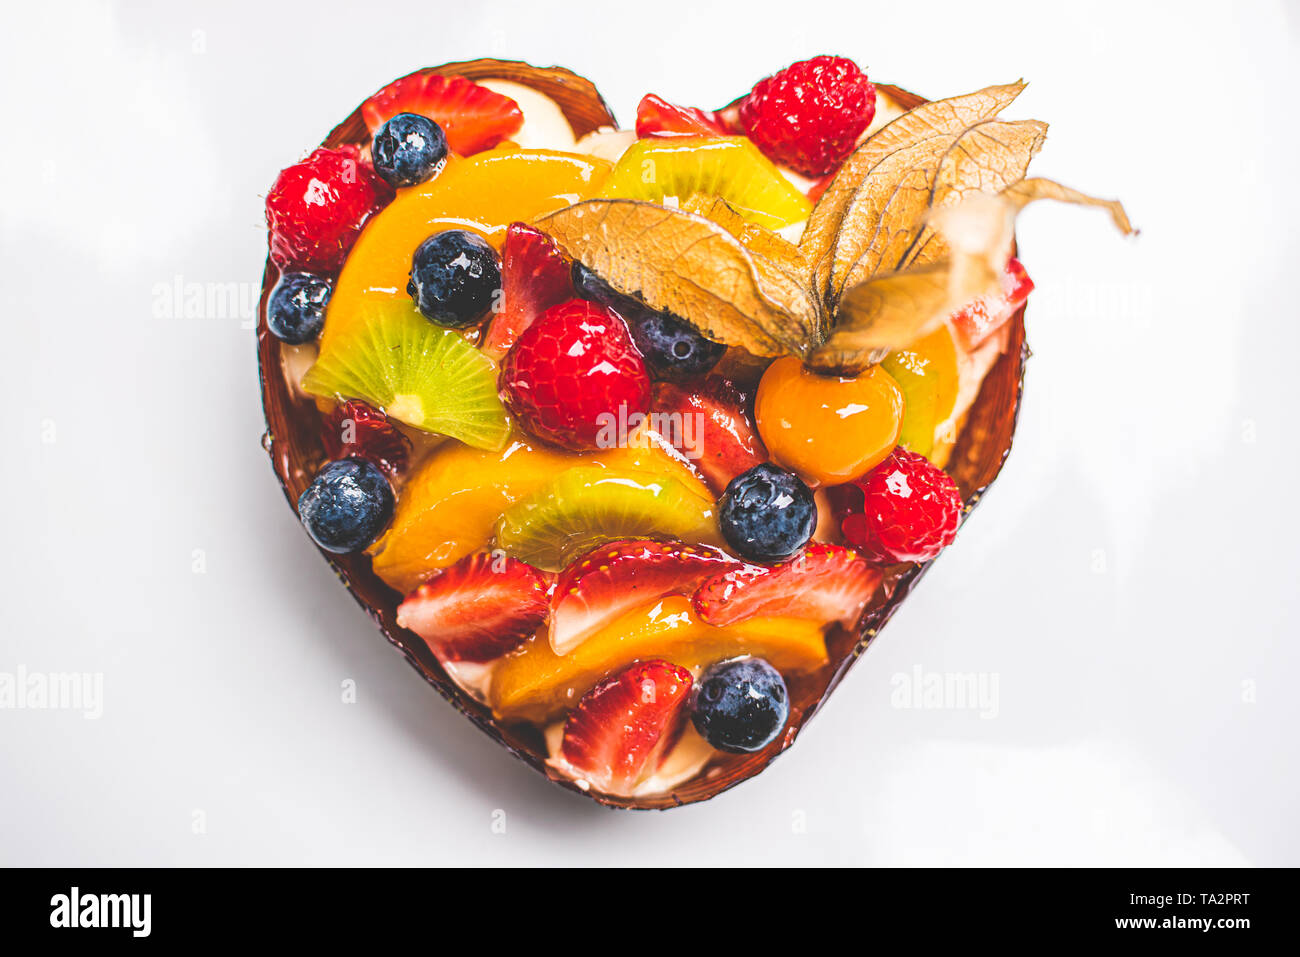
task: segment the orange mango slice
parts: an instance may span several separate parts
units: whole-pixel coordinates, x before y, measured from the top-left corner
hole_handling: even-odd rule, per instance
[[[686,668],[699,669],[719,660],[744,655],[760,655],[785,674],[818,668],[828,661],[821,624],[793,618],[758,617],[727,627],[710,626],[697,618],[687,597],[672,596],[616,619],[564,656],[554,653],[544,632],[530,640],[521,650],[497,664],[489,690],[489,701],[499,718],[544,721],[576,705],[581,696],[603,678],[636,661],[662,658]]]
[[[367,297],[405,297],[412,256],[418,245],[435,232],[452,228],[476,231],[499,249],[511,221],[529,221],[597,194],[612,169],[610,162],[586,155],[504,146],[465,158],[451,158],[440,174],[424,184],[399,191],[396,199],[367,223],[348,256],[332,294],[321,339],[322,352],[328,350],[335,339],[343,338],[351,325],[365,316],[359,304]]]

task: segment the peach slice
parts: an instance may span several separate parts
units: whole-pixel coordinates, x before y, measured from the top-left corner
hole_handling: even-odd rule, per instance
[[[725,628],[708,625],[700,620],[686,597],[672,596],[617,618],[565,656],[555,654],[544,631],[497,665],[489,688],[488,699],[499,718],[542,722],[573,706],[596,682],[636,661],[662,658],[686,668],[697,669],[725,658],[741,655],[763,656],[784,674],[816,669],[828,661],[821,624],[795,618],[757,617]]]
[[[473,230],[499,248],[511,221],[529,221],[594,195],[603,185],[612,167],[609,162],[587,155],[504,146],[463,159],[452,157],[439,175],[424,184],[400,191],[396,199],[367,223],[348,256],[331,298],[321,339],[321,350],[326,353],[352,322],[359,321],[364,312],[359,306],[365,297],[405,297],[412,256],[417,246],[432,234],[450,228]]]

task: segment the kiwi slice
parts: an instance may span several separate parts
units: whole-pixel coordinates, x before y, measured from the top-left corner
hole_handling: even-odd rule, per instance
[[[892,353],[881,362],[881,366],[895,379],[904,395],[904,411],[898,443],[913,452],[928,457],[933,449],[934,438],[937,425],[938,383],[933,375],[926,375],[923,364],[919,362],[914,352]]]
[[[349,325],[344,334],[328,341],[301,384],[310,395],[364,400],[395,419],[420,430],[450,436],[478,449],[495,450],[504,447],[510,426],[497,392],[497,375],[494,363],[455,331],[433,325],[420,314],[409,299],[367,300],[363,320]]]
[[[892,376],[903,392],[905,407],[898,443],[916,453],[929,458],[934,446],[936,428],[953,412],[958,388],[958,366],[955,348],[951,335],[945,327],[927,335],[907,349],[890,353],[881,363],[882,368]]]
[[[648,472],[613,470],[597,466],[577,466],[561,473],[547,485],[508,508],[497,522],[495,534],[496,544],[512,556],[540,568],[557,572],[574,558],[603,543],[628,538],[659,538],[701,544],[716,544],[718,535],[713,501],[696,494],[675,478]]]
[[[608,178],[600,196],[607,198],[633,198],[659,203],[669,196],[684,200],[697,193],[721,197],[749,221],[776,230],[809,218],[812,204],[746,137],[680,137],[657,140],[650,138],[637,141],[623,155]]]

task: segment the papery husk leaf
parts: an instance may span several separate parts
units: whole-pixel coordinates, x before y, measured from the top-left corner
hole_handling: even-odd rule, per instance
[[[1014,235],[1015,205],[996,196],[980,193],[957,205],[930,212],[925,221],[942,232],[952,252],[946,261],[909,269],[883,272],[849,288],[840,299],[837,323],[826,342],[812,353],[807,364],[818,370],[844,375],[857,375],[892,350],[904,347],[942,323],[951,312],[973,299],[999,290],[1001,271],[1009,255]]]
[[[831,268],[830,258],[850,203],[870,172],[891,154],[930,137],[944,137],[951,141],[974,124],[991,119],[1016,99],[1026,86],[1022,80],[1011,84],[991,86],[970,94],[921,104],[885,126],[870,137],[846,160],[814,208],[799,244],[801,251],[812,266],[812,285],[819,296],[826,296]]]
[[[1014,183],[995,195],[979,191],[953,205],[929,211],[922,225],[937,232],[949,254],[945,260],[881,273],[846,290],[840,301],[837,323],[826,343],[811,354],[807,364],[822,371],[857,375],[889,351],[904,348],[942,323],[953,312],[975,298],[999,292],[1002,270],[1010,253],[1016,216],[1026,205],[1040,199],[1052,199],[1077,205],[1095,206],[1107,210],[1118,230],[1127,235],[1136,233],[1119,201],[1098,199],[1041,177]]]
[[[882,271],[902,268],[908,250],[916,244],[923,230],[921,223],[928,209],[956,201],[973,192],[995,192],[1023,178],[1029,162],[1041,147],[1046,134],[1046,124],[1031,120],[1014,122],[986,121],[973,125],[951,139],[947,136],[929,137],[890,155],[870,171],[848,206],[833,253],[829,287],[831,306],[846,287],[861,283]]]
[[[1035,120],[1013,122],[991,121],[973,126],[953,145],[939,167],[931,191],[930,208],[950,206],[977,192],[996,193],[1025,178],[1030,163],[1041,149],[1047,134],[1048,124]],[[923,228],[894,268],[935,262],[946,257],[947,251],[940,235],[932,228]],[[851,272],[845,281],[847,286],[868,276]]]
[[[1125,235],[1135,235],[1140,231],[1133,227],[1122,204],[1117,200],[1107,200],[1094,197],[1045,178],[1029,178],[1009,186],[1002,191],[1001,196],[1013,205],[1017,211],[1029,204],[1040,199],[1050,199],[1075,205],[1098,207],[1107,211],[1117,229]]]
[[[817,309],[806,287],[764,256],[751,252],[740,239],[716,222],[690,211],[630,199],[602,199],[582,202],[541,218],[535,224],[554,238],[568,255],[584,264],[621,293],[638,298],[653,309],[671,312],[692,324],[707,338],[763,356],[807,354],[817,322]]]
[[[797,246],[773,230],[748,220],[721,197],[696,193],[679,207],[716,222],[738,239],[753,256],[760,257],[788,276],[791,281],[801,286],[805,284],[809,270],[807,261]]]
[[[681,209],[709,219],[721,226],[742,242],[751,252],[766,256],[778,262],[793,262],[806,263],[797,246],[769,228],[749,221],[725,200],[715,195],[695,193],[681,204]]]

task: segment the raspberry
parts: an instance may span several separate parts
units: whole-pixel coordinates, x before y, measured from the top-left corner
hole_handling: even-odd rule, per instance
[[[502,397],[512,413],[536,436],[573,450],[586,450],[613,445],[624,438],[623,430],[633,415],[643,416],[650,403],[650,383],[646,368],[622,319],[609,308],[596,303],[575,299],[550,308],[520,335],[502,363],[500,386]]]
[[[740,106],[740,123],[750,138],[770,159],[814,179],[830,173],[848,156],[875,116],[876,94],[874,86],[851,59],[821,55],[810,60],[798,62],[772,76],[759,81]]]
[[[392,476],[404,469],[410,458],[411,442],[390,423],[385,415],[366,403],[358,400],[347,400],[337,405],[322,421],[322,440],[327,456],[332,459],[355,457],[363,458],[375,464]]]
[[[340,266],[369,215],[393,199],[393,190],[366,165],[361,162],[357,148],[350,146],[339,149],[318,148],[305,160],[281,171],[267,196],[266,216],[271,235],[271,256],[278,266],[320,273],[331,273]]]
[[[841,527],[846,540],[878,562],[922,562],[932,559],[955,538],[963,503],[952,478],[920,455],[898,447],[880,464],[852,484],[863,493],[862,511],[852,510],[842,518]]]

